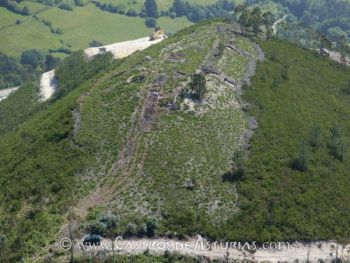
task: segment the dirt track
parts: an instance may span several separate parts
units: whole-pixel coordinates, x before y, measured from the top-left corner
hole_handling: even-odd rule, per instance
[[[161,38],[156,40],[151,41],[150,42],[149,37],[145,37],[139,39],[121,42],[108,45],[105,46],[89,48],[84,51],[88,58],[91,58],[96,55],[105,52],[111,52],[116,60],[117,59],[118,59],[126,57],[132,54],[137,51],[145,49],[152,45],[156,44],[165,39]]]
[[[287,15],[284,16],[276,21],[274,23],[272,27],[273,29],[274,34],[276,35],[277,33],[277,28],[278,24],[285,20],[287,17]]]
[[[147,250],[153,254],[162,254],[166,251],[173,253],[177,253],[194,257],[204,257],[209,259],[234,260],[251,260],[255,262],[271,262],[275,263],[280,262],[320,262],[321,259],[324,262],[332,262],[336,257],[342,259],[345,263],[350,257],[350,246],[345,246],[339,245],[333,242],[315,242],[311,244],[293,243],[266,243],[263,248],[254,249],[255,247],[254,243],[226,243],[213,242],[207,243],[207,241],[199,237],[183,241],[165,238],[149,239],[137,239],[123,240],[118,237],[115,243],[115,248],[118,253],[125,254],[140,254]],[[112,244],[110,240],[103,240],[101,247],[86,247],[85,253],[90,251],[101,250],[112,252]],[[75,246],[76,250],[82,252],[82,247],[78,245],[83,241],[81,239]],[[242,249],[244,245],[245,249]]]
[[[5,99],[12,93],[16,91],[18,91],[16,90],[20,87],[15,87],[11,88],[0,90],[0,101]]]

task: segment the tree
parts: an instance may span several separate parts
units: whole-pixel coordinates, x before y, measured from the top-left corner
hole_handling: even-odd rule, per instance
[[[190,84],[190,87],[192,91],[192,97],[201,101],[204,97],[206,92],[206,79],[204,74],[202,73],[197,73],[192,76],[192,80]]]
[[[22,10],[22,14],[25,15],[29,15],[30,13],[29,8],[26,6],[24,6]]]
[[[128,16],[134,17],[137,16],[137,12],[133,9],[129,9],[126,14]]]
[[[157,26],[156,21],[156,19],[152,18],[146,18],[145,23],[145,25],[149,28],[155,28]]]
[[[148,17],[158,18],[159,16],[158,8],[155,0],[145,0],[144,6],[144,10],[147,18]]]
[[[269,11],[268,11],[263,14],[263,22],[265,26],[266,30],[266,34],[268,40],[269,39],[273,36],[272,24],[273,26],[273,18],[274,20],[273,14]]]
[[[187,7],[186,3],[182,0],[175,0],[173,3],[173,8],[176,15],[178,17],[185,15],[186,15]]]
[[[35,69],[40,65],[43,59],[43,55],[38,51],[33,49],[34,50],[28,50],[23,52],[21,56],[21,63],[23,64],[30,65]]]
[[[321,48],[325,48],[330,49],[332,47],[332,43],[327,37],[327,36],[321,33],[318,33],[318,35],[320,43]]]
[[[152,237],[155,235],[155,231],[157,228],[158,227],[158,223],[156,219],[151,219],[146,223],[147,229],[147,236]]]
[[[100,222],[104,224],[106,227],[106,236],[107,236],[111,239],[112,245],[113,263],[114,261],[114,251],[115,246],[114,242],[117,236],[117,228],[119,224],[120,218],[117,216],[112,214],[108,214],[106,215],[105,215],[100,218]]]
[[[251,13],[251,15],[249,21],[249,26],[251,26],[252,27],[255,34],[258,34],[260,31],[260,27],[264,22],[262,15],[262,12],[260,8],[259,7],[255,7]]]
[[[53,69],[59,64],[60,60],[59,58],[56,58],[49,54],[47,56],[46,54],[45,61],[45,70],[48,71]]]

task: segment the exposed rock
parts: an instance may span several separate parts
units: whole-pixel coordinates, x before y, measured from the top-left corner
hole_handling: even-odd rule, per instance
[[[224,81],[228,82],[230,84],[234,85],[238,85],[238,81],[227,76],[225,76],[224,79]]]
[[[155,121],[156,108],[158,101],[159,92],[155,91],[150,91],[147,97],[147,101],[146,99],[144,110],[142,114],[141,125],[141,127],[142,131],[147,132],[151,130],[152,123]]]
[[[252,116],[251,115],[248,119],[248,121],[249,129],[250,129],[254,130],[258,128],[258,123],[254,117]]]
[[[164,73],[160,73],[162,74],[159,74],[156,78],[154,82],[154,86],[158,86],[163,87],[166,83],[168,79],[168,75]]]
[[[182,80],[187,79],[187,77],[186,73],[178,71],[177,70],[174,74],[174,77],[177,79]]]
[[[220,75],[220,74],[219,70],[212,66],[202,66],[201,70],[202,68],[202,70],[205,74],[209,74]]]
[[[187,58],[186,60],[185,55],[179,52],[171,52],[171,53],[168,58],[169,63],[170,62],[179,63],[185,63],[187,62]]]

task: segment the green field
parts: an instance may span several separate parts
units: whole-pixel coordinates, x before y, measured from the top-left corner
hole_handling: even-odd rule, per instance
[[[152,32],[152,29],[147,28],[144,23],[144,19],[137,17],[129,17],[122,15],[105,12],[90,4],[83,7],[77,7],[72,11],[66,11],[56,7],[45,11],[37,15],[40,20],[44,19],[51,22],[54,28],[58,28],[62,30],[62,34],[53,34],[47,26],[33,18],[16,15],[2,8],[1,9],[0,23],[3,25],[14,24],[16,19],[20,19],[24,22],[19,25],[15,25],[0,30],[0,51],[13,56],[19,56],[20,53],[28,49],[37,49],[41,50],[56,49],[69,46],[73,50],[86,49],[92,40],[96,40],[106,44],[139,38],[147,36]],[[168,17],[162,17],[158,19],[158,24],[167,32],[174,33],[180,29],[192,24],[184,17],[172,19]]]
[[[22,20],[26,17],[25,16],[19,15],[9,11],[6,9],[2,7],[0,7],[0,34],[2,37],[2,31],[1,26],[2,27],[15,24],[16,20],[18,19]]]
[[[30,49],[48,50],[50,48],[59,48],[61,45],[57,36],[52,34],[48,27],[44,26],[44,25],[33,18],[29,17],[21,24],[6,28],[0,30],[1,37],[0,40],[0,52],[14,56],[19,56],[22,51]]]
[[[101,0],[102,3],[106,3],[116,5],[116,6],[122,4],[126,6],[126,10],[131,9],[133,9],[139,12],[141,11],[144,6],[144,0]],[[173,2],[173,0],[156,0],[159,11],[166,11],[172,6]],[[209,5],[214,4],[218,1],[216,0],[192,0],[194,1],[189,1],[190,3],[200,5]]]
[[[27,1],[23,1],[19,3],[18,2],[18,6],[22,8],[25,6],[27,6],[31,14],[34,14],[46,9],[46,8],[50,8],[49,7],[43,4],[38,3],[38,2]]]

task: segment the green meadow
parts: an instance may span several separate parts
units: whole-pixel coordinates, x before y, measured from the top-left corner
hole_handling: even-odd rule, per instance
[[[17,57],[25,50],[32,49],[37,49],[45,51],[62,47],[66,48],[68,47],[72,50],[88,49],[90,41],[96,40],[105,44],[109,44],[148,36],[153,30],[146,27],[144,23],[144,19],[139,17],[131,17],[102,11],[92,4],[81,7],[76,7],[71,11],[62,10],[56,7],[45,10],[36,15],[39,20],[32,17],[28,17],[12,13],[3,8],[0,8],[0,26],[12,25],[8,27],[0,29],[1,36],[0,41],[0,52]],[[169,33],[174,33],[180,29],[193,24],[184,17],[172,19],[168,17],[160,17],[157,22],[159,26]],[[51,32],[50,28],[43,23],[42,20],[50,21],[53,28],[59,28],[63,34],[55,34]],[[24,4],[32,11],[38,12],[43,5],[34,3],[30,5]],[[17,19],[22,20],[21,24],[17,25],[14,23]],[[56,52],[52,54],[62,57],[62,53]]]

